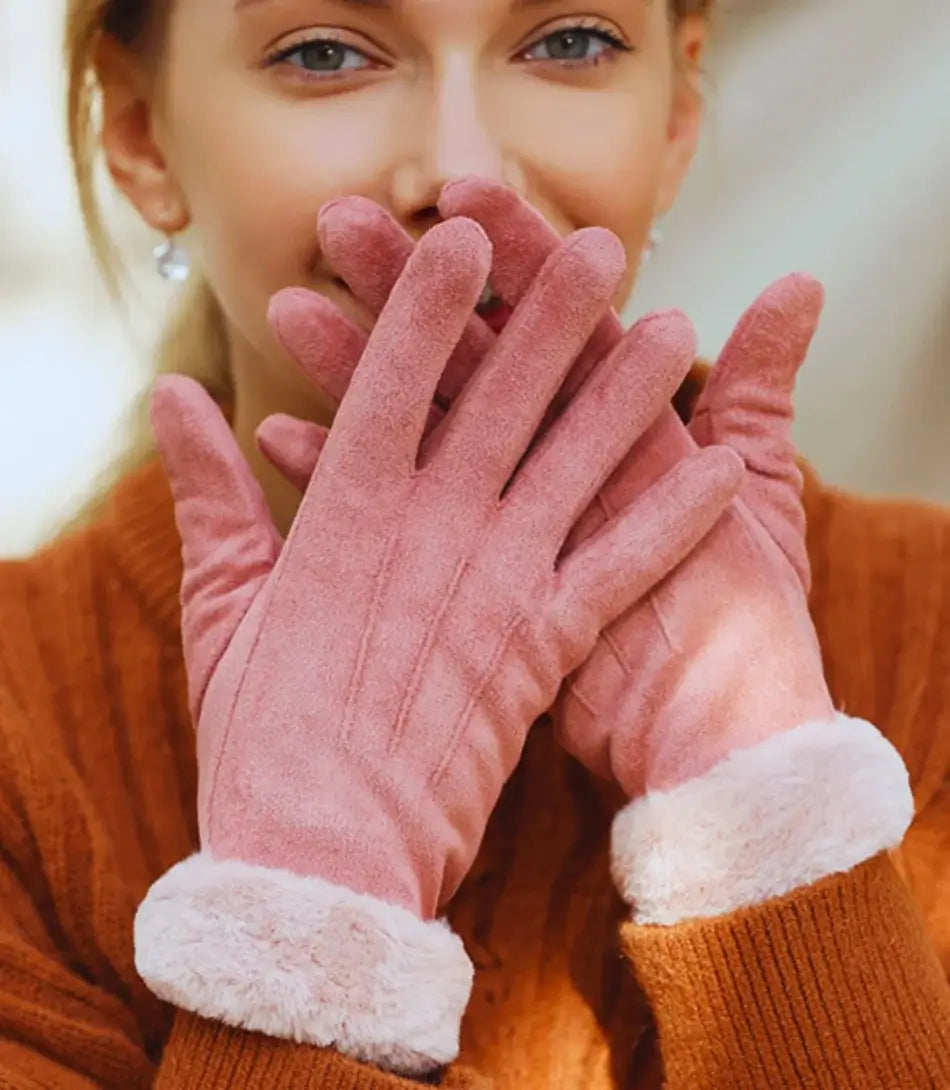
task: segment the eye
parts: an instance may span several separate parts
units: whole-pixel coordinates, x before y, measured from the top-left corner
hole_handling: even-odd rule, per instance
[[[596,63],[602,57],[614,51],[630,51],[629,47],[615,35],[604,29],[573,26],[559,29],[547,35],[525,51],[522,55],[525,59],[556,62],[572,64]]]
[[[370,67],[374,64],[365,53],[355,47],[330,38],[312,38],[281,49],[267,60],[268,64],[288,63],[293,67],[301,69],[304,74],[317,76],[328,75]]]

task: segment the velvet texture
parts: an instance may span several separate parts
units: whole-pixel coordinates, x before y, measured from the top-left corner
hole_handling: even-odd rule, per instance
[[[950,512],[914,502],[871,500],[826,487],[805,471],[813,611],[835,704],[878,726],[909,767],[915,802],[915,818],[899,849],[784,896],[727,914],[665,926],[624,925],[628,962],[617,949],[624,907],[611,888],[607,854],[611,821],[623,793],[583,771],[556,743],[546,721],[532,728],[519,766],[503,790],[473,868],[445,911],[478,968],[463,1022],[459,1060],[439,1076],[442,1088],[470,1087],[469,1069],[484,1076],[485,1090],[618,1090],[741,1090],[804,1085],[901,1090],[950,1084],[950,755]],[[162,1003],[142,982],[132,957],[133,916],[149,886],[199,847],[195,808],[197,772],[180,631],[181,546],[166,478],[155,460],[120,483],[97,522],[24,560],[0,565],[0,1083],[49,1090],[199,1090],[299,1088],[315,1090],[419,1090],[417,1084],[327,1049],[226,1025]],[[685,416],[698,396],[699,371],[675,399]]]
[[[741,462],[727,449],[691,453],[582,544],[563,551],[571,527],[620,460],[668,404],[694,358],[690,323],[676,313],[646,319],[593,366],[557,421],[534,441],[549,404],[609,305],[623,271],[623,250],[610,232],[590,228],[559,244],[445,418],[432,430],[432,407],[440,378],[459,350],[490,268],[491,245],[477,223],[457,217],[427,233],[401,271],[356,367],[286,542],[279,541],[258,488],[221,413],[200,386],[178,375],[159,380],[151,415],[173,494],[183,548],[182,629],[199,764],[198,819],[208,869],[229,860],[324,881],[312,903],[314,949],[328,955],[327,918],[338,919],[353,892],[430,922],[433,945],[444,941],[435,910],[454,892],[470,866],[501,788],[517,762],[530,726],[553,702],[562,680],[584,660],[601,630],[665,576],[709,530],[741,483]],[[362,1033],[336,1044],[354,1056],[381,1055],[384,1040],[395,1069],[417,1074],[445,1060],[444,1051],[425,1056],[414,1040],[394,1049],[391,1005],[361,1016]],[[181,896],[166,898],[157,884],[140,910],[184,972],[195,929]],[[334,961],[336,977],[352,976],[351,1001],[364,1006],[359,981],[384,968],[379,942],[354,946],[348,968]],[[254,989],[241,985],[211,1014],[237,1025],[254,1025]],[[166,975],[155,985],[202,1014],[206,1001]],[[457,1028],[464,1003],[438,1007]],[[287,905],[273,899],[275,930]],[[149,980],[145,950],[137,958]]]
[[[872,738],[865,768],[861,746],[845,761],[806,598],[810,577],[805,547],[800,475],[790,435],[794,381],[814,335],[823,302],[822,287],[808,275],[792,274],[768,287],[740,318],[686,427],[669,407],[625,457],[572,530],[568,546],[584,541],[689,451],[718,441],[740,454],[748,471],[743,491],[706,539],[671,576],[603,631],[592,653],[565,685],[553,711],[560,740],[590,769],[617,782],[636,801],[615,837],[614,870],[624,891],[639,890],[645,904],[636,910],[652,920],[655,902],[669,918],[703,909],[685,893],[677,911],[669,890],[690,889],[701,871],[709,907],[732,902],[740,889],[760,897],[784,893],[786,848],[801,853],[803,881],[853,865],[854,845],[867,841],[868,856],[899,841],[909,818],[879,824],[870,808],[864,812],[866,830],[844,831],[833,804],[809,822],[782,823],[777,815],[815,807],[805,779],[783,775],[785,751],[800,749],[803,725],[825,723],[830,733],[826,747],[815,737],[814,762],[836,752],[840,759],[827,770],[840,798],[852,797],[854,781],[873,785],[903,816],[909,798],[906,773],[894,749],[883,773]],[[473,178],[448,184],[439,201],[443,215],[468,215],[481,223],[494,244],[491,284],[506,301],[517,304],[559,242],[543,218],[509,189]],[[326,207],[319,218],[322,245],[357,295],[374,311],[383,304],[388,283],[412,251],[412,242],[385,211],[359,197]],[[682,785],[688,798],[722,799],[749,787],[742,777],[724,786],[730,753],[762,745],[741,767],[782,786],[782,802],[752,791],[761,812],[743,818],[769,832],[757,838],[737,835],[729,806],[711,811],[722,823],[720,848],[710,859],[688,859],[675,846],[686,833],[675,821],[665,837],[645,814],[672,813],[653,793],[669,794]],[[547,424],[589,374],[596,360],[624,338],[619,319],[612,311],[604,316],[556,397]],[[286,344],[306,346],[306,300],[299,296],[276,302]],[[302,431],[294,448],[288,432],[283,462],[302,483],[318,458],[319,437],[311,435],[309,460]],[[359,255],[369,248],[387,255],[381,266],[369,272]],[[735,880],[742,872],[776,874],[776,881],[747,884]],[[765,744],[776,735],[799,728],[789,746]],[[318,352],[302,352],[322,386]],[[636,864],[635,830],[645,831],[639,848],[648,861]],[[840,834],[840,852],[828,852],[826,841]],[[824,860],[829,870],[814,873],[815,859]],[[646,875],[663,876],[652,889]],[[483,334],[469,329],[472,344]]]

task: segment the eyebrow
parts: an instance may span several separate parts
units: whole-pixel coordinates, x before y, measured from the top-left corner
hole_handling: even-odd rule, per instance
[[[393,6],[392,0],[334,0],[338,3],[358,7],[382,10],[391,10]],[[553,2],[555,0],[511,0],[510,10],[514,12],[526,8]],[[272,2],[272,0],[235,0],[234,9],[237,12],[255,6],[263,5]],[[646,5],[652,4],[652,0],[642,0]]]

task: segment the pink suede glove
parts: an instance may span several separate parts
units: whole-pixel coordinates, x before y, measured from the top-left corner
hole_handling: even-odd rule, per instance
[[[138,971],[158,995],[209,1017],[342,1050],[399,1071],[419,1073],[453,1058],[472,971],[458,940],[433,916],[470,867],[500,789],[518,759],[530,724],[550,705],[563,678],[589,654],[599,631],[667,573],[710,528],[741,481],[736,456],[714,448],[686,459],[581,547],[563,552],[566,534],[614,466],[667,402],[693,359],[690,332],[676,316],[643,323],[600,361],[559,419],[525,456],[549,402],[611,300],[623,271],[623,251],[610,232],[591,228],[558,244],[507,327],[438,428],[421,443],[436,387],[486,281],[492,252],[482,229],[460,217],[429,231],[408,261],[365,347],[286,542],[279,541],[258,488],[219,410],[197,384],[180,376],[160,380],[153,399],[153,422],[173,493],[183,545],[182,625],[198,751],[200,854],[180,864],[154,885],[136,917]]]
[[[733,503],[725,520],[673,577],[607,631],[557,703],[556,722],[564,744],[590,768],[618,781],[631,797],[702,774],[734,746],[750,744],[797,722],[834,716],[802,587],[808,576],[799,493],[801,483],[788,433],[791,421],[790,387],[815,330],[822,297],[820,285],[807,276],[790,276],[767,289],[745,317],[712,378],[697,419],[708,433],[711,405],[720,419],[724,400],[736,422],[720,439],[733,444],[754,472],[746,488],[747,504]],[[560,241],[544,220],[512,191],[479,179],[448,184],[439,201],[444,215],[469,215],[483,225],[495,245],[491,282],[503,298],[516,305]],[[323,250],[363,303],[377,313],[414,244],[381,208],[360,197],[325,205],[319,223]],[[571,542],[582,541],[697,446],[671,407],[666,407],[652,428],[628,454],[571,533]],[[710,673],[706,664],[725,654],[712,641],[721,639],[719,606],[743,610],[757,570],[771,591],[752,595],[757,602],[787,602],[787,610],[759,619],[771,633],[765,648],[775,648],[775,662],[757,649],[763,670],[746,670],[750,655],[736,656],[730,643],[732,672],[744,680],[723,685],[721,674]],[[325,389],[329,385],[318,339],[311,335],[306,295],[284,293],[274,301],[273,316],[285,343]],[[301,427],[299,448],[289,446],[293,425],[272,420],[260,431],[264,449],[302,486],[312,471],[318,442]],[[624,329],[613,311],[603,318],[559,394],[562,405],[602,355],[621,341]],[[765,561],[747,554],[749,538],[765,551]],[[763,433],[774,440],[772,454],[757,441]],[[369,267],[365,253],[386,255]]]
[[[807,275],[791,275],[770,286],[743,316],[708,384],[688,433],[670,407],[632,449],[571,533],[576,545],[691,449],[716,440],[741,454],[750,472],[742,494],[715,530],[670,578],[604,632],[590,657],[566,685],[553,711],[563,743],[591,769],[617,780],[635,801],[617,821],[614,839],[614,874],[640,921],[669,922],[690,915],[713,914],[782,893],[899,842],[912,814],[905,770],[896,752],[871,725],[834,714],[806,601],[809,576],[798,470],[790,437],[793,381],[816,328],[822,302],[821,286]],[[443,216],[468,215],[482,224],[494,243],[492,286],[510,303],[520,298],[559,239],[543,219],[510,190],[477,179],[449,183],[439,201]],[[388,280],[411,251],[412,241],[377,207],[358,198],[323,209],[319,227],[324,250],[358,296],[374,311],[382,305]],[[562,406],[598,358],[623,337],[620,321],[612,312],[602,320],[554,402]],[[276,300],[275,312],[287,341],[307,356],[305,299]],[[356,238],[392,255],[381,273],[367,277]],[[301,482],[312,469],[315,443],[302,436],[291,458]],[[271,448],[281,446],[275,422]]]
[[[836,714],[825,682],[818,640],[806,606],[809,578],[800,478],[791,437],[793,383],[814,335],[823,301],[822,287],[808,275],[792,274],[769,286],[743,315],[707,383],[687,433],[671,407],[631,450],[571,532],[569,543],[576,546],[681,457],[694,441],[727,445],[742,457],[748,472],[742,491],[713,530],[674,573],[603,632],[591,655],[566,683],[553,710],[563,744],[593,770],[616,779],[633,800],[615,821],[612,847],[614,877],[640,923],[672,923],[691,916],[715,915],[787,892],[899,844],[914,812],[907,772],[898,753],[871,724]],[[464,214],[482,223],[494,244],[492,283],[504,298],[516,301],[558,240],[544,219],[504,188],[464,180],[447,186],[439,205],[444,215]],[[601,322],[560,395],[569,394],[588,366],[623,335],[618,319],[610,312]]]
[[[713,369],[688,428],[698,444],[721,443],[741,454],[747,469],[746,484],[714,529],[673,574],[604,631],[592,655],[564,686],[554,713],[564,743],[591,768],[614,777],[634,801],[615,820],[612,839],[613,875],[639,923],[671,924],[686,918],[717,915],[766,900],[851,867],[900,843],[914,813],[908,775],[900,755],[873,725],[836,712],[824,677],[821,652],[808,609],[809,572],[799,470],[791,437],[793,384],[816,328],[824,296],[818,283],[805,275],[791,275],[768,287],[744,313]],[[575,546],[646,486],[667,463],[659,456],[623,467],[598,494],[602,512],[588,511],[568,539]]]

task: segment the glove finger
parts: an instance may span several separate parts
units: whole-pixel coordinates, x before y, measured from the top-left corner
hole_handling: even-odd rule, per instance
[[[181,538],[184,570],[181,592],[183,637],[189,664],[189,686],[195,715],[213,668],[276,561],[282,542],[269,514],[264,496],[218,406],[200,384],[182,375],[168,375],[157,379],[150,402],[150,418],[175,504],[176,521]]]
[[[328,299],[318,293],[297,287],[282,289],[272,297],[268,311],[268,321],[282,347],[295,361],[307,378],[337,404],[342,400],[356,366],[366,346],[367,336]]]
[[[338,404],[347,390],[354,370],[368,343],[367,336],[326,298],[318,293],[298,288],[288,288],[278,292],[271,300],[269,318],[275,333],[284,348],[296,361],[305,375]],[[424,434],[429,434],[446,414],[434,400]]]
[[[260,451],[282,475],[301,492],[305,492],[316,466],[330,429],[280,412],[269,416],[256,429],[256,438]]]
[[[791,274],[770,285],[743,314],[711,373],[688,429],[701,446],[713,443],[730,445],[743,459],[749,472],[741,496],[786,554],[806,588],[809,578],[804,539],[804,514],[801,503],[802,478],[792,437],[794,382],[816,331],[825,296],[820,282],[805,274]]]
[[[699,544],[737,493],[744,475],[741,459],[727,447],[709,447],[683,459],[639,499],[561,562],[555,605],[556,614],[563,612],[589,640],[581,655],[585,657],[598,634],[646,594]]]
[[[542,214],[512,189],[497,182],[472,176],[451,181],[444,186],[438,202],[439,211],[446,217],[462,215],[480,222],[493,245],[492,286],[501,299],[513,307],[519,305],[546,261],[563,241]],[[600,321],[554,399],[542,430],[566,405],[597,363],[609,353],[623,335],[623,326],[612,308]]]
[[[417,243],[384,207],[367,198],[355,195],[332,201],[322,207],[318,217],[318,233],[322,251],[356,298],[375,316],[381,312]],[[439,381],[435,399],[445,412],[496,339],[478,314],[472,313]]]
[[[611,299],[624,269],[623,249],[618,239],[603,228],[589,228],[573,234],[550,258],[497,341],[496,345],[423,451],[423,465],[437,456],[445,459],[459,477],[459,486],[501,493],[530,444],[557,388]],[[472,221],[451,219],[447,223]]]
[[[429,420],[435,387],[477,301],[490,268],[490,245],[481,227],[469,220],[457,218],[432,228],[417,245],[377,321],[335,418],[333,431],[323,453],[341,482],[376,482],[380,488],[390,481],[402,481],[415,472],[421,436]],[[298,513],[298,521],[321,520],[322,512],[310,510],[309,489]]]
[[[566,410],[544,435],[517,474],[504,501],[514,505],[524,533],[553,545],[552,564],[570,531],[614,470],[660,416],[671,411],[668,402],[688,371],[695,357],[695,333],[687,315],[675,310],[646,317],[634,326],[579,390]],[[626,490],[627,502],[643,494],[652,479],[646,476],[638,491]],[[641,458],[646,471],[654,472],[654,460]],[[639,479],[640,467],[636,463],[628,468]]]

